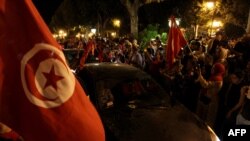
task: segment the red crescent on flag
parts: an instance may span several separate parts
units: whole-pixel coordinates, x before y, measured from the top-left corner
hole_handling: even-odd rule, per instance
[[[41,50],[35,54],[27,63],[25,69],[25,81],[27,82],[29,91],[36,97],[41,100],[46,101],[44,100],[51,101],[55,101],[58,97],[58,96],[55,98],[49,98],[42,95],[37,89],[36,85],[34,85],[35,83],[35,75],[38,68],[41,62],[48,59],[56,59],[63,63],[65,66],[66,68],[66,65],[62,59],[57,54],[52,52],[53,51],[47,50]],[[41,83],[38,84],[42,85]],[[48,69],[50,69],[49,67]],[[38,81],[39,83],[39,80]]]
[[[65,102],[73,95],[75,88],[75,79],[74,74],[70,70],[66,62],[64,55],[61,50],[58,49],[53,46],[46,44],[37,44],[29,51],[24,55],[22,60],[21,67],[21,78],[23,86],[24,91],[27,97],[33,104],[46,108],[50,108],[58,106]]]

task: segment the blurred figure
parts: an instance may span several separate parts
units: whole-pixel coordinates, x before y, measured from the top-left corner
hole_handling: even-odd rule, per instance
[[[236,118],[236,125],[250,125],[250,90],[249,86],[243,86],[241,89],[240,93],[240,97],[238,103],[227,113],[227,117],[230,117],[232,113],[238,110],[239,110],[238,114]]]
[[[213,56],[215,56],[216,50],[221,41],[223,36],[222,37],[222,32],[217,32],[215,36],[215,38],[211,39],[208,44],[208,53]]]
[[[143,69],[143,60],[142,56],[139,52],[138,46],[133,45],[132,47],[132,51],[130,56],[129,63],[130,64],[138,68]]]
[[[202,90],[199,97],[197,109],[197,115],[206,122],[212,128],[214,128],[215,121],[217,116],[217,112],[219,104],[219,98],[218,94],[222,87],[223,83],[223,76],[225,72],[225,68],[223,64],[219,63],[215,63],[212,68],[211,71],[211,75],[209,79],[207,81],[202,75],[201,70],[200,68],[197,72],[198,74],[198,78],[196,81],[200,83],[203,89]]]

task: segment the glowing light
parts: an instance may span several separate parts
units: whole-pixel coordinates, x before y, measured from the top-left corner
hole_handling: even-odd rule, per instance
[[[181,25],[180,24],[180,20],[181,22],[180,18],[175,18],[177,26]],[[170,28],[171,26],[171,20],[169,18],[168,22],[170,23],[168,23]]]
[[[212,26],[213,27],[215,28],[220,27],[222,26],[222,22],[220,21],[213,21]]]
[[[91,31],[91,33],[95,34],[96,33],[96,29],[94,28],[92,28]]]
[[[53,34],[54,39],[55,38],[58,38],[58,34]]]
[[[210,2],[206,2],[206,5],[207,9],[211,10],[212,9],[213,9],[215,5],[214,2],[208,1]]]
[[[114,26],[119,28],[121,24],[120,20],[119,19],[115,19],[114,18],[113,23]]]
[[[58,34],[59,33],[58,35],[60,38],[64,38],[68,35],[67,34],[64,30],[59,30]]]
[[[112,32],[111,35],[113,37],[117,36],[116,35],[116,32]]]

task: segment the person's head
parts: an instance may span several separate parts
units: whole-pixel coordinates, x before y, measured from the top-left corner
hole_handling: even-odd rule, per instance
[[[219,59],[226,59],[228,56],[229,50],[225,48],[225,47],[220,45],[216,50],[216,57]]]
[[[125,40],[125,47],[128,48],[132,48],[132,44],[129,40]]]
[[[228,45],[230,48],[234,48],[236,44],[238,41],[236,38],[232,38],[228,40]]]
[[[221,41],[223,36],[222,32],[216,32],[216,34],[215,38],[220,41],[220,39]]]
[[[230,81],[234,84],[238,84],[242,79],[244,75],[243,71],[239,70],[237,70],[233,72],[230,76]]]
[[[151,47],[156,45],[156,41],[153,39],[150,40],[150,45]]]
[[[190,47],[191,49],[196,51],[200,50],[201,46],[200,42],[195,40],[192,40],[190,43]]]

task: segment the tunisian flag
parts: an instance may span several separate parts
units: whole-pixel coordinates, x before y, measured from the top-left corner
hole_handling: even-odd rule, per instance
[[[25,141],[105,141],[104,129],[97,111],[87,97],[84,91],[66,63],[65,58],[57,42],[53,38],[51,33],[36,9],[31,0],[0,0],[0,121],[4,123],[21,135]]]
[[[175,17],[172,16],[170,19],[171,21],[170,28],[168,36],[166,52],[166,60],[168,68],[172,68],[174,61],[174,60],[177,56],[182,46],[183,48],[186,44],[187,46],[187,42],[184,37],[180,29],[179,28],[176,23]]]

